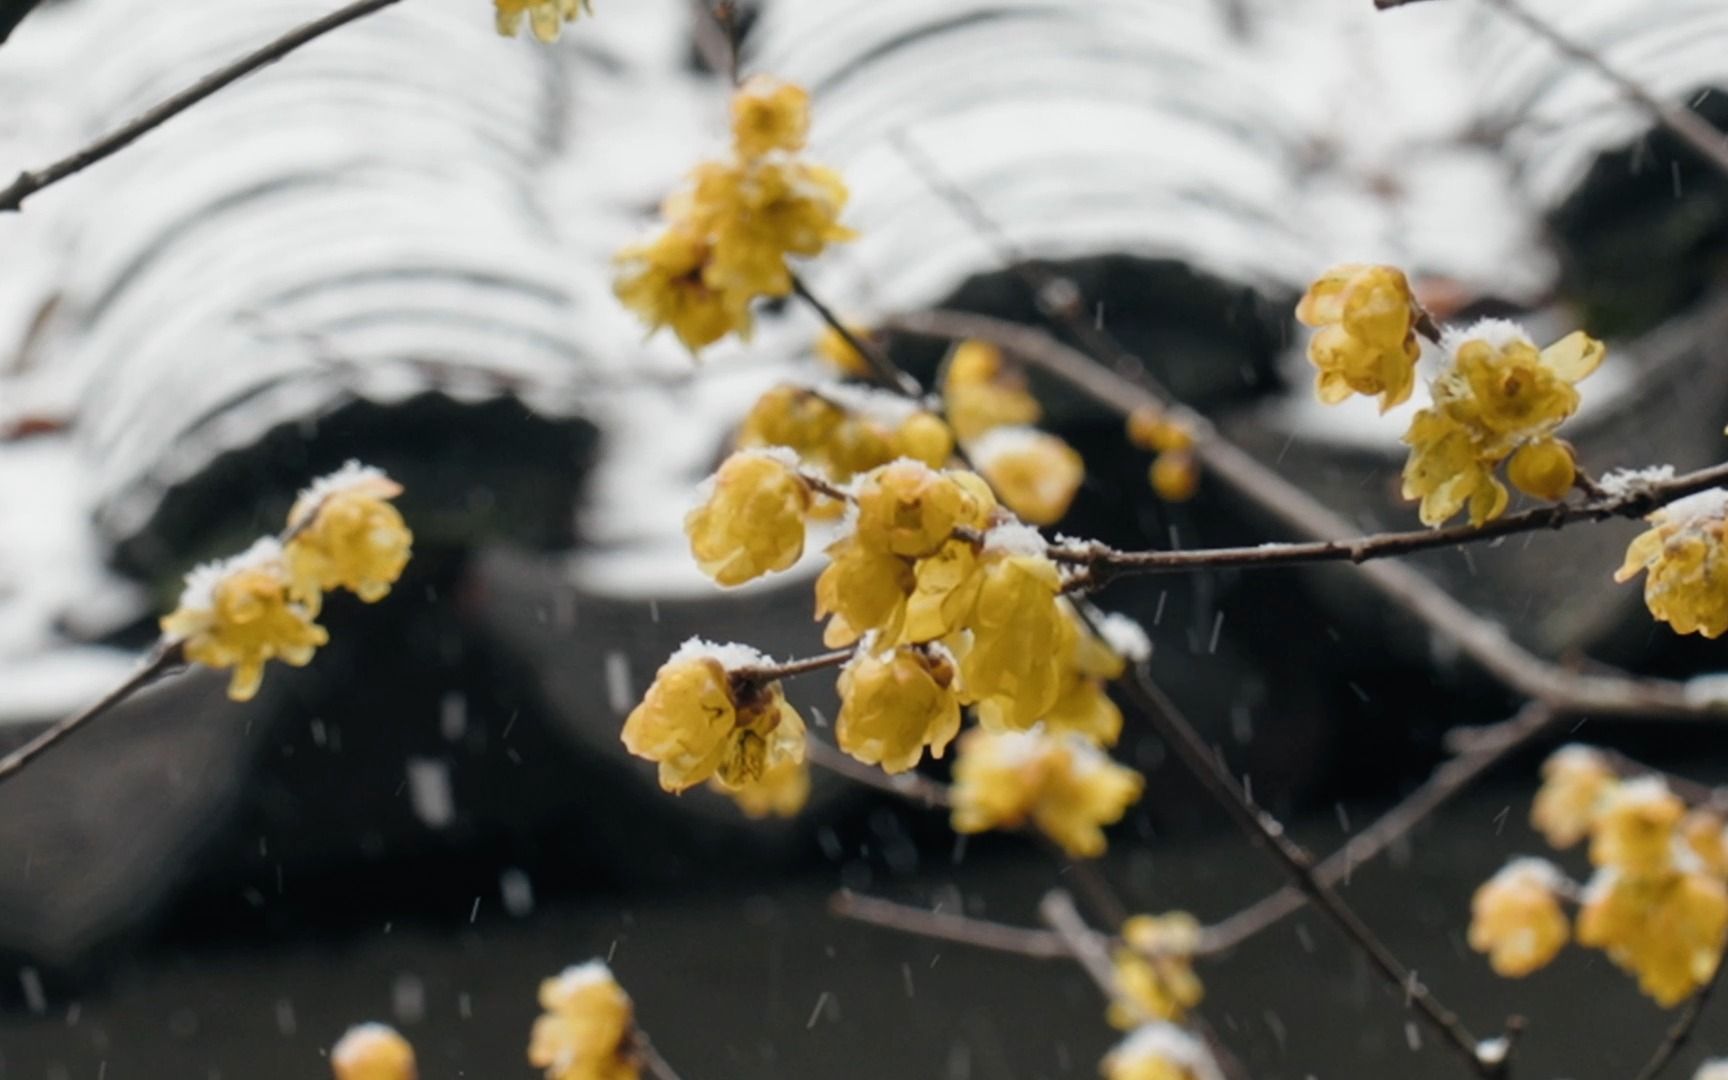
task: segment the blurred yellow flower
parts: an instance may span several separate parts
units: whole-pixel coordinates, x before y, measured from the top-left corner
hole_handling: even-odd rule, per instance
[[[1184,502],[1193,498],[1199,486],[1200,472],[1197,460],[1191,452],[1180,450],[1162,452],[1155,458],[1148,471],[1149,484],[1155,493],[1166,502]]]
[[[982,582],[978,546],[969,540],[956,539],[945,542],[936,552],[916,561],[914,568],[914,586],[907,600],[904,623],[895,641],[903,643],[918,643],[935,641],[963,628],[973,611]]]
[[[325,629],[313,622],[314,609],[292,596],[292,580],[279,542],[269,538],[258,541],[245,553],[225,562],[206,565],[190,574],[177,608],[159,622],[165,638],[182,643],[187,660],[210,667],[234,669],[227,694],[235,701],[252,700],[261,684],[265,662],[276,659],[293,666],[304,666],[328,639]]]
[[[858,484],[855,495],[858,509],[857,535],[864,544],[902,556],[919,557],[932,554],[961,529],[981,530],[989,521],[996,504],[986,484],[974,474],[959,471],[939,472],[914,461],[897,461],[870,471]]]
[[[1378,396],[1382,413],[1408,399],[1413,388],[1420,349],[1414,333],[1419,308],[1404,273],[1392,267],[1351,264],[1334,268],[1312,284],[1295,311],[1299,322],[1320,329],[1308,346],[1308,357],[1317,369],[1316,393],[1325,404],[1337,404],[1353,394]]]
[[[1094,636],[1065,604],[1062,611],[1074,628],[1072,641],[1062,667],[1056,701],[1039,722],[1053,734],[1074,733],[1098,745],[1113,746],[1121,735],[1123,715],[1105,690],[1105,682],[1120,677],[1127,663],[1110,645]]]
[[[857,378],[872,378],[875,373],[870,361],[852,345],[839,331],[832,327],[824,327],[817,340],[815,350],[818,355],[839,373]],[[848,322],[847,329],[856,338],[863,341],[869,337],[868,329]]]
[[[557,977],[542,981],[538,1000],[544,1012],[533,1024],[528,1052],[528,1063],[544,1070],[548,1080],[637,1080],[639,1075],[632,1001],[603,962],[596,960],[567,969]]]
[[[1676,829],[1685,813],[1685,804],[1657,778],[1641,778],[1617,784],[1608,790],[1597,811],[1592,830],[1589,855],[1592,863],[1599,867],[1610,867],[1629,875],[1647,875],[1661,873],[1673,866],[1676,843]]]
[[[1151,1020],[1179,1021],[1204,998],[1204,987],[1193,970],[1192,959],[1201,942],[1201,925],[1191,914],[1178,911],[1159,916],[1136,915],[1125,922],[1121,930],[1124,944],[1115,948],[1112,958],[1117,995],[1110,1004],[1108,1016],[1111,1025],[1129,1030]]]
[[[713,777],[724,787],[735,789],[760,780],[769,769],[788,761],[803,760],[805,729],[801,719],[786,701],[778,682],[738,687],[717,655],[725,650],[693,639],[671,657],[659,670],[643,701],[627,717],[621,737],[629,753],[658,763],[660,785],[668,792],[678,793]]]
[[[393,1029],[383,1024],[362,1024],[349,1029],[330,1051],[330,1063],[335,1080],[417,1080],[417,1065],[413,1049],[406,1039]]]
[[[773,151],[796,152],[804,148],[810,121],[808,94],[800,87],[765,74],[757,74],[746,79],[735,92],[731,105],[734,148],[739,156],[747,160],[757,159]]]
[[[796,469],[796,456],[785,451],[753,450],[731,454],[715,474],[703,502],[686,514],[683,526],[699,569],[723,586],[735,586],[769,573],[783,571],[794,565],[803,554],[807,519],[813,499],[809,486]]]
[[[1073,646],[1077,630],[1058,602],[1062,582],[1054,564],[1046,556],[987,549],[980,565],[977,599],[964,627],[971,632],[971,642],[961,655],[961,689],[964,702],[976,705],[980,722],[990,728],[1023,730],[1032,726],[1054,706],[1062,686],[1064,662]]]
[[[680,223],[673,223],[648,242],[624,247],[617,253],[614,291],[620,301],[646,323],[652,332],[669,326],[686,348],[694,353],[733,332],[748,339],[754,326],[749,309],[749,296],[710,285],[708,271],[714,252],[710,240]]]
[[[1664,1007],[1674,1007],[1710,980],[1720,962],[1728,928],[1728,892],[1721,881],[1701,873],[1670,872],[1651,875],[1633,875],[1611,868],[1600,871],[1587,888],[1576,932],[1580,944],[1605,950],[1615,964],[1637,977],[1641,990]]]
[[[1187,424],[1171,417],[1165,410],[1144,406],[1131,410],[1126,421],[1127,436],[1131,444],[1140,449],[1156,453],[1191,450],[1194,444],[1194,434]]]
[[[1072,736],[1050,736],[1041,731],[999,732],[975,727],[961,738],[954,772],[952,826],[962,834],[1033,825],[1076,859],[1100,856],[1107,847],[1102,827],[1118,821],[1143,790],[1140,774],[1115,763],[1085,740]]]
[[[516,35],[525,16],[535,37],[548,44],[557,40],[564,23],[574,21],[590,10],[589,0],[494,0],[497,30],[500,34],[509,37]]]
[[[1602,800],[1618,782],[1614,770],[1600,753],[1586,746],[1568,745],[1551,754],[1542,767],[1543,782],[1533,802],[1530,823],[1557,849],[1570,848],[1589,834]]]
[[[842,706],[835,726],[839,748],[865,764],[879,765],[888,774],[900,773],[916,767],[926,746],[939,759],[960,729],[960,706],[953,689],[955,669],[945,651],[903,646],[881,655],[863,649],[841,672],[838,685]]]
[[[1646,519],[1653,527],[1630,542],[1623,565],[1614,576],[1619,583],[1631,580],[1641,571],[1647,572],[1644,589],[1645,603],[1653,616],[1681,634],[1698,633],[1713,639],[1728,631],[1728,559],[1725,555],[1725,539],[1728,535],[1728,491],[1715,487],[1678,500],[1651,513]]]
[[[866,632],[880,631],[886,640],[898,640],[907,609],[907,596],[915,589],[913,562],[861,541],[857,534],[843,538],[826,549],[830,561],[818,578],[815,587],[817,619],[830,618],[824,633],[824,643],[833,649],[854,643]]]
[[[1469,929],[1469,945],[1477,951],[1488,955],[1493,971],[1504,977],[1523,977],[1549,964],[1570,939],[1570,924],[1557,896],[1565,879],[1557,868],[1542,859],[1514,859],[1476,891],[1472,904],[1472,918]]]
[[[317,611],[321,592],[337,588],[349,590],[366,602],[375,602],[386,596],[408,562],[413,537],[398,511],[388,502],[403,490],[381,471],[352,463],[317,482],[300,494],[289,516],[284,551],[295,597]]]
[[[1085,466],[1080,454],[1058,436],[1023,427],[995,427],[969,446],[970,456],[1003,503],[1024,521],[1034,525],[1052,525],[1061,519],[1067,512],[1084,479]]]
[[[1719,813],[1704,809],[1693,809],[1681,822],[1678,832],[1689,851],[1698,858],[1706,871],[1720,879],[1728,879],[1728,823]]]
[[[1006,368],[1001,351],[994,345],[977,341],[965,341],[958,344],[946,362],[941,389],[945,415],[961,441],[973,440],[998,427],[1032,425],[1040,419],[1042,410],[1037,400],[1025,388],[1023,380]]]

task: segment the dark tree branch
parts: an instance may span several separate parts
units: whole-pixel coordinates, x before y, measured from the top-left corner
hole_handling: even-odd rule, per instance
[[[141,690],[180,669],[184,662],[184,644],[177,642],[159,642],[134,673],[87,708],[58,721],[18,748],[0,758],[0,781],[7,779],[83,726],[111,710]]]

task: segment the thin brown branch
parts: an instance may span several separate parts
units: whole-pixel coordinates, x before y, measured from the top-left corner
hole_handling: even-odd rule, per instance
[[[1622,95],[1642,109],[1650,118],[1694,150],[1710,165],[1724,176],[1728,176],[1728,139],[1700,115],[1688,109],[1663,100],[1611,64],[1597,51],[1568,37],[1517,0],[1487,0],[1488,4],[1546,41],[1570,59],[1586,66],[1614,85]]]
[[[1697,990],[1662,1038],[1644,1066],[1637,1075],[1636,1080],[1656,1080],[1684,1047],[1690,1042],[1721,978],[1723,964],[1719,961],[1710,978]]]
[[[1333,888],[1345,882],[1356,868],[1378,857],[1480,777],[1551,726],[1556,713],[1539,703],[1532,703],[1508,720],[1477,731],[1468,748],[1439,766],[1427,781],[1314,867],[1315,878]],[[1307,905],[1309,896],[1295,885],[1287,885],[1205,930],[1203,941],[1205,951],[1221,951],[1234,948]]]
[[[1388,947],[1331,886],[1319,878],[1312,855],[1288,836],[1282,824],[1268,813],[1254,806],[1243,789],[1182,713],[1147,674],[1143,665],[1135,665],[1131,675],[1120,683],[1130,701],[1143,712],[1170,749],[1234,821],[1249,836],[1270,853],[1298,889],[1320,910],[1361,954],[1394,992],[1401,994],[1416,1014],[1480,1076],[1492,1080],[1505,1076],[1505,1061],[1487,1059],[1479,1050],[1479,1042],[1453,1010],[1445,1006]]]
[[[732,679],[745,682],[767,682],[833,668],[843,665],[855,655],[856,647],[848,647],[808,657],[782,662],[769,662],[757,665],[732,669],[728,672]]]
[[[826,303],[814,294],[800,276],[793,274],[791,278],[794,294],[810,307],[827,326],[841,336],[845,343],[866,360],[877,380],[890,390],[911,400],[921,402],[925,394],[919,382],[897,366],[884,350],[853,332]]]
[[[184,643],[163,641],[155,646],[137,669],[126,679],[83,710],[61,719],[21,746],[0,758],[0,781],[7,779],[80,728],[111,710],[141,690],[179,669],[184,661]]]
[[[23,171],[5,188],[0,190],[0,212],[19,211],[25,199],[115,154],[158,127],[244,77],[279,60],[303,46],[335,30],[396,3],[401,0],[360,0],[291,30],[258,49],[209,74],[82,149],[40,169]]]
[[[1209,473],[1286,528],[1310,541],[1341,542],[1358,533],[1349,522],[1221,435],[1203,416],[1169,401],[1142,382],[1126,376],[1033,327],[984,316],[938,311],[898,316],[884,321],[884,327],[906,333],[951,339],[975,338],[996,344],[1059,379],[1107,409],[1124,416],[1142,406],[1161,409],[1193,431],[1196,456]],[[1696,717],[1720,715],[1728,703],[1689,692],[1685,684],[1664,680],[1572,671],[1537,656],[1516,642],[1499,624],[1476,613],[1412,567],[1384,559],[1361,564],[1360,573],[1370,585],[1447,640],[1496,679],[1528,698],[1539,700],[1562,712],[1588,711],[1597,715]],[[1711,469],[1683,478],[1690,483],[1703,483]]]
[[[1119,997],[1114,968],[1103,939],[1086,924],[1068,893],[1062,890],[1054,890],[1044,895],[1039,907],[1041,916],[1064,945],[1067,951],[1083,969],[1108,1000],[1115,1000]]]
[[[1061,936],[1052,931],[1008,925],[952,912],[935,911],[843,890],[830,896],[829,911],[837,916],[913,935],[1036,959],[1069,959],[1073,953]]]
[[[859,762],[835,748],[814,738],[806,743],[806,757],[810,764],[876,790],[905,799],[927,808],[947,807],[952,805],[951,793],[946,785],[911,772],[890,775],[877,768]]]

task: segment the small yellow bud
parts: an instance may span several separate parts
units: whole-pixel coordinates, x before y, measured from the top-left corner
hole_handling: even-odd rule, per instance
[[[947,465],[954,452],[955,442],[953,433],[946,423],[931,413],[919,411],[907,418],[894,433],[892,442],[895,455],[914,459],[936,470]]]
[[[1174,450],[1159,454],[1149,468],[1148,475],[1150,486],[1159,497],[1167,502],[1184,502],[1193,498],[1199,486],[1199,467],[1192,454],[1186,451]]]
[[[1566,444],[1556,439],[1547,439],[1520,447],[1511,457],[1507,469],[1507,476],[1512,485],[1532,497],[1553,501],[1561,501],[1571,489],[1576,478],[1576,467],[1572,451]]]
[[[416,1058],[412,1046],[396,1030],[381,1024],[364,1024],[349,1029],[331,1050],[330,1063],[335,1080],[417,1080]]]
[[[863,650],[842,672],[838,683],[842,706],[835,728],[839,748],[865,764],[879,765],[891,775],[916,767],[927,745],[933,757],[940,758],[959,730],[961,720],[959,703],[952,689],[956,671],[944,652],[902,647],[880,656]]]
[[[538,1000],[544,1012],[533,1024],[528,1052],[528,1062],[544,1071],[548,1080],[638,1080],[639,1069],[632,1001],[603,962],[596,960],[568,968],[557,977],[542,981]]]
[[[1131,1029],[1150,1020],[1180,1021],[1204,998],[1204,987],[1193,970],[1192,959],[1201,942],[1201,926],[1191,914],[1178,911],[1159,916],[1136,916],[1126,920],[1121,931],[1124,944],[1113,952],[1113,965],[1117,995],[1110,1005],[1108,1016],[1111,1024],[1122,1029]]]
[[[382,472],[351,463],[303,491],[290,512],[284,553],[296,596],[316,609],[320,592],[343,587],[368,603],[382,599],[399,578],[410,557],[412,536],[399,512],[387,501],[401,493],[402,488]]]
[[[245,553],[226,562],[203,566],[190,574],[176,610],[160,620],[161,631],[168,640],[182,642],[187,659],[214,668],[234,669],[228,692],[231,699],[244,702],[254,697],[261,684],[265,662],[276,659],[293,666],[304,666],[328,639],[327,632],[313,621],[315,607],[294,597],[291,577],[279,542],[264,538]]]
[[[1524,977],[1549,964],[1570,939],[1570,925],[1556,895],[1564,879],[1555,866],[1541,859],[1521,859],[1511,862],[1477,890],[1472,902],[1472,919],[1469,930],[1469,944],[1476,951],[1487,954],[1494,972],[1508,978]]]
[[[773,151],[797,152],[804,148],[810,122],[808,94],[798,86],[761,73],[747,78],[734,94],[732,101],[732,127],[735,151],[744,159],[757,159]]]
[[[787,570],[803,555],[806,521],[812,498],[810,487],[791,462],[792,455],[767,451],[744,451],[731,455],[716,473],[706,499],[685,517],[684,527],[699,567],[719,584],[732,587],[767,573]]]
[[[1025,388],[1023,381],[1006,369],[1000,349],[984,342],[966,341],[958,345],[947,361],[942,384],[944,412],[958,437],[964,441],[973,440],[998,427],[1032,425],[1040,419],[1042,410],[1037,401]]]
[[[1156,453],[1191,449],[1194,443],[1193,432],[1184,424],[1171,418],[1163,410],[1142,405],[1131,412],[1126,420],[1127,436],[1131,444],[1140,449]]]

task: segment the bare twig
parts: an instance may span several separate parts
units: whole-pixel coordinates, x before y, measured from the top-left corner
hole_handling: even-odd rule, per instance
[[[82,149],[69,156],[37,170],[21,172],[6,188],[0,190],[0,212],[20,210],[24,199],[115,154],[158,127],[230,85],[324,35],[393,4],[401,0],[359,0],[324,16],[291,30],[262,47],[209,74]]]
[[[1374,5],[1377,10],[1388,10],[1405,6],[1424,1],[1422,0],[1374,0]]]
[[[659,1052],[645,1032],[638,1030],[636,1034],[636,1051],[642,1065],[648,1074],[656,1080],[680,1080],[680,1076],[665,1057]]]
[[[1281,822],[1252,804],[1244,790],[1188,721],[1145,671],[1144,665],[1137,665],[1121,684],[1132,703],[1142,711],[1181,762],[1245,833],[1269,851],[1299,890],[1326,915],[1394,991],[1402,995],[1417,1015],[1466,1061],[1478,1075],[1491,1080],[1505,1076],[1506,1061],[1485,1059],[1477,1039],[1452,1010],[1442,1004],[1330,886],[1318,877],[1313,857],[1287,835]]]
[[[877,768],[859,762],[842,752],[816,739],[809,739],[806,744],[806,759],[813,765],[863,785],[910,801],[928,808],[952,806],[951,793],[946,785],[911,772],[890,775]]]
[[[1518,0],[1486,0],[1486,2],[1546,41],[1569,58],[1588,67],[1613,84],[1623,96],[1638,106],[1653,120],[1695,151],[1720,173],[1728,177],[1728,139],[1707,121],[1690,110],[1663,100],[1611,64],[1597,51],[1569,38]],[[1380,6],[1386,6],[1386,0],[1376,0]]]
[[[919,382],[897,366],[884,350],[859,336],[839,318],[831,308],[812,292],[800,276],[793,274],[791,278],[795,294],[810,307],[827,326],[841,336],[848,346],[866,359],[875,377],[887,388],[913,401],[922,401],[925,394]]]
[[[1053,890],[1044,896],[1039,905],[1040,915],[1063,943],[1068,952],[1090,977],[1107,999],[1115,1000],[1119,997],[1114,968],[1103,940],[1087,926],[1069,894],[1062,890]]]
[[[1556,713],[1534,702],[1506,721],[1481,730],[1468,749],[1440,765],[1424,783],[1316,866],[1314,876],[1323,884],[1334,887],[1346,881],[1353,870],[1380,855],[1480,777],[1552,725]],[[1206,929],[1202,940],[1206,951],[1221,951],[1235,947],[1308,904],[1307,893],[1294,885],[1288,885]]]
[[[1723,964],[1719,962],[1710,978],[1695,993],[1667,1031],[1644,1066],[1637,1075],[1636,1080],[1656,1080],[1683,1048],[1689,1043],[1717,985],[1721,981]]]
[[[767,682],[842,666],[855,655],[856,647],[848,647],[808,657],[781,662],[769,662],[759,665],[730,669],[729,674],[732,679],[744,682]]]
[[[1188,427],[1195,437],[1194,453],[1211,474],[1296,534],[1317,541],[1337,541],[1357,534],[1350,523],[1221,435],[1203,416],[1167,400],[1150,388],[1033,327],[984,316],[939,311],[902,315],[884,321],[884,327],[906,333],[953,339],[973,338],[992,342],[1058,378],[1107,409],[1125,416],[1138,407],[1157,407]],[[1560,712],[1588,711],[1596,715],[1692,717],[1720,716],[1726,706],[1708,696],[1689,693],[1684,683],[1593,672],[1572,671],[1537,656],[1516,642],[1499,624],[1476,613],[1414,568],[1390,560],[1362,563],[1360,573],[1369,584],[1447,640],[1501,683]],[[1683,478],[1688,484],[1703,484],[1712,469]]]
[[[36,758],[86,724],[111,710],[146,687],[178,670],[184,662],[184,643],[164,641],[157,644],[140,665],[128,678],[83,710],[59,720],[23,745],[0,758],[0,782],[10,777]]]
[[[1069,959],[1073,953],[1061,936],[1051,931],[1009,925],[976,918],[955,912],[934,911],[842,890],[830,896],[829,911],[837,916],[909,934],[1037,959]]]

